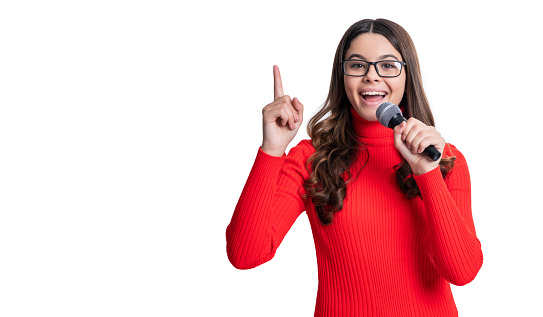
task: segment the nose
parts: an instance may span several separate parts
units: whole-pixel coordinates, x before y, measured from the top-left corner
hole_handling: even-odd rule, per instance
[[[368,72],[364,76],[363,78],[365,82],[378,82],[382,79],[381,78],[378,74],[376,69],[376,65],[375,64],[373,65],[369,65],[369,67]]]

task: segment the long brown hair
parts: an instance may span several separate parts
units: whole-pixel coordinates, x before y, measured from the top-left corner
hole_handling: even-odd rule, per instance
[[[373,33],[385,36],[392,45],[402,56],[406,64],[406,83],[404,95],[399,105],[407,119],[414,117],[429,126],[436,126],[423,87],[418,58],[414,44],[408,33],[399,25],[391,21],[383,19],[366,19],[355,23],[346,31],[337,48],[334,59],[329,92],[323,106],[316,115],[312,117],[307,126],[308,135],[311,137],[315,152],[307,161],[307,168],[310,174],[309,178],[304,182],[305,198],[310,198],[315,206],[319,218],[323,224],[330,224],[335,213],[342,210],[348,184],[352,179],[350,172],[350,167],[360,153],[365,150],[364,144],[360,143],[352,125],[351,104],[345,92],[342,62],[353,39],[364,33]],[[396,166],[397,183],[409,199],[421,194],[412,175],[412,169],[405,160],[402,164]],[[454,159],[444,157],[439,164],[444,178],[453,165]]]

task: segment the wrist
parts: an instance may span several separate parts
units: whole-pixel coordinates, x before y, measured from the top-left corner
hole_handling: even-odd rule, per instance
[[[419,176],[427,173],[430,172],[439,167],[439,165],[424,169],[415,168],[412,168],[413,173],[415,176]]]
[[[285,153],[285,149],[267,149],[263,146],[261,146],[260,149],[263,152],[271,156],[282,157]]]

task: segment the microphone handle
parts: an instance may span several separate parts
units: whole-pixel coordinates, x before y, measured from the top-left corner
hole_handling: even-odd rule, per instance
[[[433,161],[437,161],[441,157],[441,153],[432,145],[430,145],[424,149],[423,153],[424,153]],[[398,125],[405,121],[407,121],[407,119],[405,119],[401,113],[398,113],[395,115],[390,119],[388,127],[393,129]]]
[[[424,149],[423,152],[424,153],[433,161],[437,161],[441,157],[441,153],[432,145],[430,145]]]

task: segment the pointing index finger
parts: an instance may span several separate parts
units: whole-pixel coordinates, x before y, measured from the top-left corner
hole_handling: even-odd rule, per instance
[[[274,82],[274,100],[276,100],[284,95],[283,90],[282,82],[281,77],[278,66],[276,65],[275,64],[273,68]]]

